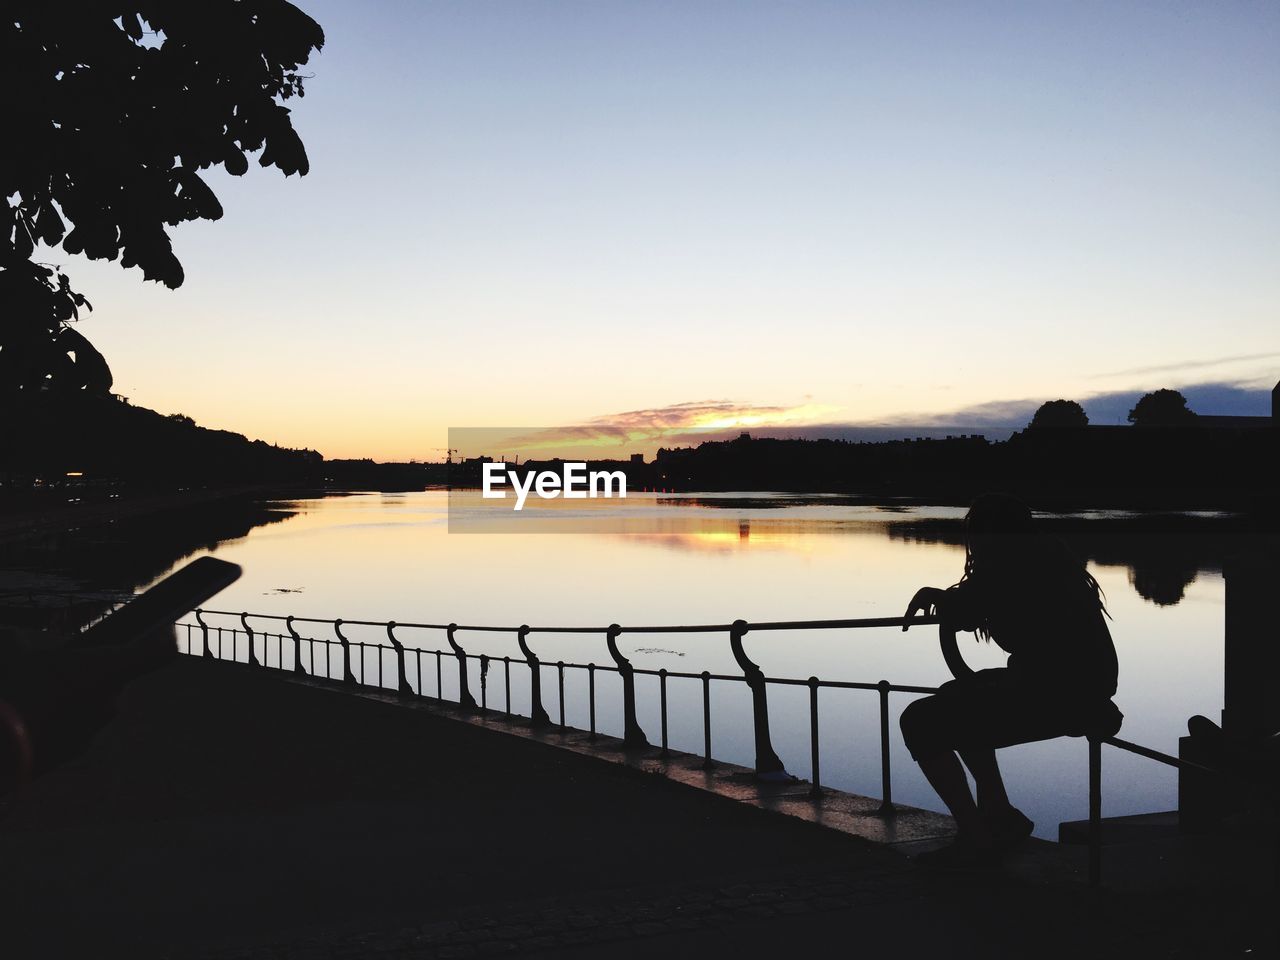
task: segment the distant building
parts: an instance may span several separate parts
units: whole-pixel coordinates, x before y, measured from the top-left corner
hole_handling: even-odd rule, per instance
[[[1270,416],[1206,415],[1198,415],[1192,423],[1196,426],[1210,428],[1243,430],[1262,429],[1280,426],[1280,382],[1278,382],[1271,392],[1271,407]]]
[[[1198,415],[1190,425],[1205,428],[1248,430],[1252,429],[1269,428],[1274,424],[1275,418],[1274,412],[1272,416],[1211,415]]]

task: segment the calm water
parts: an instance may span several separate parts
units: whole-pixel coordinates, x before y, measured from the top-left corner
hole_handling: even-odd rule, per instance
[[[353,619],[512,625],[680,624],[898,616],[918,585],[950,585],[960,576],[964,549],[935,532],[964,511],[952,508],[882,508],[827,499],[745,496],[645,500],[629,534],[449,534],[446,493],[430,491],[410,494],[362,494],[289,503],[294,516],[218,546],[211,552],[244,566],[244,577],[215,601],[219,609]],[[1124,737],[1173,753],[1190,714],[1220,715],[1222,698],[1223,580],[1212,564],[1173,576],[1174,584],[1151,588],[1145,562],[1169,552],[1158,542],[1083,547],[1108,599],[1120,662],[1119,704],[1126,715]],[[769,676],[936,685],[947,679],[934,628],[749,634],[746,649]],[[1037,823],[1037,834],[1053,838],[1060,820],[1086,816],[1085,743],[1065,739],[1001,751],[1011,795]],[[873,692],[823,691],[821,709],[823,781],[830,786],[879,796],[877,701]],[[1155,763],[1110,750],[1104,752],[1104,814],[1115,815],[1175,808],[1176,777]],[[722,634],[623,636],[619,646],[638,668],[738,673]],[[770,687],[774,746],[792,774],[810,776],[807,689]],[[752,762],[749,704],[743,684],[713,684],[713,754],[745,765]],[[695,681],[671,680],[669,686],[671,746],[699,753],[702,745],[700,688]],[[910,698],[898,693],[892,701],[894,797],[903,802],[937,809],[938,803],[900,743],[896,716]],[[529,643],[544,661],[610,662],[601,638],[533,635]],[[598,725],[605,732],[621,735],[620,684],[615,676],[598,677]],[[638,677],[639,719],[653,742],[659,736],[657,678]],[[467,652],[520,658],[513,636],[459,633]],[[567,722],[587,727],[586,680],[569,670],[566,685]],[[962,635],[962,649],[974,667],[1001,665],[1001,651]],[[512,666],[512,708],[528,712],[528,669]],[[446,646],[441,632],[400,630],[405,645],[433,649]],[[543,680],[544,702],[554,718],[558,712],[554,669]],[[489,676],[489,703],[503,704],[501,664]],[[378,642],[380,630],[349,627],[350,639]],[[446,661],[444,693],[456,696],[456,668]],[[424,686],[435,693],[434,658],[425,665]],[[473,666],[472,691],[479,692],[478,666]],[[377,658],[370,652],[367,668],[376,675]]]

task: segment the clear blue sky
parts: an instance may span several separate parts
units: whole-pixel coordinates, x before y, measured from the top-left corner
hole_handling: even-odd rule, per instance
[[[83,329],[112,359],[119,389],[139,402],[267,439],[340,456],[411,457],[438,454],[448,426],[549,425],[709,401],[787,422],[873,421],[1029,398],[1049,399],[1208,381],[1270,385],[1280,372],[1280,4],[1268,3],[551,2],[300,2],[328,36],[294,116],[313,163],[309,177],[286,179],[254,168],[243,180],[214,176],[227,216],[174,231],[188,283],[171,293],[113,265],[66,263],[97,311]]]

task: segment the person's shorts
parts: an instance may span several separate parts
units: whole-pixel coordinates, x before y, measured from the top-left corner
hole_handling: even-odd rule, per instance
[[[992,749],[1064,736],[1083,736],[1110,712],[1120,716],[1110,701],[1090,702],[1069,701],[1037,684],[1028,682],[1006,668],[984,670],[947,682],[934,694],[912,702],[901,714],[900,724],[906,745],[914,758],[938,752],[971,749]]]

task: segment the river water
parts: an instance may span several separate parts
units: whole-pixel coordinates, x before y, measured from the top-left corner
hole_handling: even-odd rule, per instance
[[[836,497],[717,494],[716,498],[643,495],[627,532],[450,534],[446,492],[355,494],[280,503],[291,515],[208,551],[244,567],[244,577],[210,605],[225,610],[352,620],[509,625],[683,624],[899,616],[917,586],[953,584],[963,571],[957,508],[866,505]],[[1151,533],[1111,535],[1125,517],[1097,515],[1081,520],[1066,539],[1084,557],[1105,591],[1121,666],[1117,702],[1127,716],[1121,736],[1173,754],[1189,715],[1221,712],[1224,590],[1220,560],[1231,544]],[[932,627],[748,634],[745,648],[768,676],[935,685],[948,678]],[[1059,821],[1084,818],[1087,812],[1086,745],[1081,739],[1060,740],[1005,749],[1000,754],[1011,796],[1037,823],[1037,835],[1054,839]],[[823,690],[820,705],[823,783],[879,797],[880,769],[877,698],[875,692]],[[638,668],[737,674],[726,634],[623,635],[618,645]],[[1104,751],[1104,815],[1174,809],[1177,777],[1169,768],[1113,750]],[[810,777],[808,690],[770,686],[773,745],[792,774]],[[744,684],[716,683],[712,686],[713,755],[749,766],[753,757],[749,700]],[[669,688],[671,746],[693,752],[703,749],[700,683],[672,679]],[[939,804],[901,744],[896,717],[911,695],[891,696],[893,789],[896,801],[937,809]],[[534,634],[529,642],[543,662],[611,663],[599,636]],[[614,674],[597,675],[599,729],[621,736],[620,683]],[[459,632],[467,652],[523,661],[513,635]],[[638,713],[651,742],[660,735],[657,679],[638,677]],[[567,670],[565,708],[570,725],[588,726],[586,675]],[[961,648],[974,667],[1001,665],[1002,652],[963,633]],[[442,632],[401,628],[397,635],[408,647],[447,648]],[[523,714],[529,707],[528,667],[512,664],[512,707]],[[501,663],[487,677],[490,706],[505,703]],[[554,670],[543,678],[544,701],[553,718],[559,714]],[[352,626],[344,630],[352,640],[385,641],[384,631]],[[457,694],[456,666],[446,660],[442,678],[445,697]],[[435,659],[424,658],[423,687],[436,692]],[[378,672],[376,652],[363,665],[371,678]],[[473,663],[471,685],[479,694],[479,667]],[[311,636],[333,638],[326,628],[310,628]],[[393,683],[392,658],[386,657],[386,683]]]

